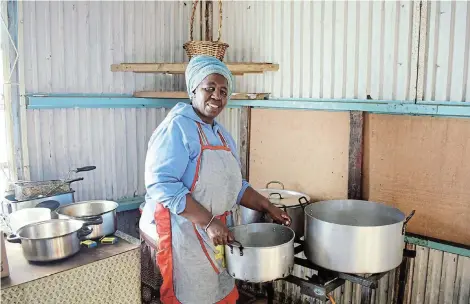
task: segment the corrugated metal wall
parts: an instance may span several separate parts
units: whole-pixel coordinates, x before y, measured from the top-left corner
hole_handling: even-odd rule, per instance
[[[117,199],[144,194],[144,164],[148,141],[153,131],[165,117],[169,109],[69,109],[47,110],[28,110],[28,133],[31,179],[36,180],[64,178],[69,169],[89,165],[97,165],[97,170],[90,172],[80,173],[86,180],[71,185],[77,192],[76,200],[99,199]],[[227,128],[238,145],[240,133],[238,128],[240,119],[241,109],[225,109],[218,120]]]
[[[429,101],[470,101],[470,2],[466,1],[431,1],[427,3],[427,32],[425,49],[426,53],[424,72],[424,100]]]
[[[242,1],[223,1],[222,40],[230,44],[227,53],[226,60],[240,62],[270,62],[279,63],[280,71],[263,75],[246,75],[237,79],[239,91],[271,92],[273,97],[337,98],[366,98],[369,93],[373,99],[414,100],[416,77],[417,53],[412,50],[413,24],[419,24],[419,19],[413,20],[414,3],[409,1]],[[218,27],[218,10],[214,7],[214,38]]]
[[[23,1],[24,19],[24,38],[25,84],[27,93],[132,93],[136,90],[184,90],[184,76],[152,74],[114,73],[110,70],[111,64],[125,62],[183,62],[185,54],[182,46],[189,38],[187,21],[189,17],[191,2],[175,1]]]

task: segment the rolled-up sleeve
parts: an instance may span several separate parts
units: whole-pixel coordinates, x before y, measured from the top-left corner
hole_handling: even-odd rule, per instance
[[[149,142],[145,165],[145,181],[147,196],[156,202],[160,203],[174,214],[180,214],[185,210],[186,204],[186,195],[191,191],[182,183],[182,177],[187,167],[189,160],[189,153],[187,147],[183,141],[183,135],[180,126],[171,120],[166,127],[158,130],[153,134]]]

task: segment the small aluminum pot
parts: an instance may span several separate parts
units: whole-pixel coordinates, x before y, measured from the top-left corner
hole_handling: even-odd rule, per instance
[[[46,262],[64,259],[77,253],[80,249],[80,241],[94,230],[87,226],[87,222],[76,220],[53,219],[35,223],[24,226],[18,230],[17,236],[13,238],[7,238],[8,241],[14,243],[21,243],[24,256],[28,261],[37,262]],[[101,219],[94,221],[98,223]]]
[[[257,191],[264,196],[269,199],[272,204],[286,212],[290,216],[291,220],[290,228],[294,230],[296,239],[301,239],[304,235],[304,220],[305,214],[304,210],[311,202],[311,198],[306,194],[300,192],[284,189],[284,186],[281,182],[273,181],[268,183],[265,189],[258,189]],[[282,189],[270,188],[268,186],[273,183],[281,185]],[[265,222],[273,222],[269,215],[266,215]]]
[[[237,226],[228,229],[233,232],[236,241],[224,246],[226,263],[228,272],[233,278],[247,282],[256,283],[270,282],[290,275],[294,266],[294,243],[295,233],[291,228],[273,223],[252,223],[252,224]]]
[[[87,221],[101,215],[103,222],[99,225],[94,225],[90,227],[93,228],[93,232],[85,237],[85,239],[95,239],[114,234],[117,229],[117,209],[118,205],[115,201],[95,200],[84,201],[62,206],[55,211],[58,215],[58,219],[75,219]]]

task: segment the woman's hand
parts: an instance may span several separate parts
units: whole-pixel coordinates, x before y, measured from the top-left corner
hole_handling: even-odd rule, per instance
[[[220,245],[224,245],[230,242],[234,239],[232,232],[229,231],[225,224],[222,223],[219,219],[215,218],[214,218],[212,222],[207,229],[207,233],[210,239],[211,239],[215,246]]]
[[[267,208],[267,212],[269,216],[273,219],[274,222],[288,226],[290,226],[292,220],[291,219],[289,215],[283,210],[279,208],[272,204],[270,204]]]

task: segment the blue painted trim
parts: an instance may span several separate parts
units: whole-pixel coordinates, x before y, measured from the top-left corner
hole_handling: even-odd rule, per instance
[[[353,100],[327,99],[323,100],[299,98],[300,99],[280,99],[258,100],[234,100],[230,101],[228,107],[252,107],[259,108],[292,109],[336,111],[361,111],[374,113],[393,114],[438,116],[455,117],[470,117],[470,103],[458,102],[422,102],[416,103],[409,101],[367,100]],[[95,95],[83,94],[41,95],[36,94],[28,96],[29,105],[28,109],[84,108],[171,108],[178,102],[184,102],[188,103],[190,99],[168,99],[138,98],[130,96],[118,95]]]
[[[407,235],[405,237],[405,242],[416,245],[429,248],[434,249],[467,257],[470,257],[470,248],[466,248],[462,246],[456,246],[428,239],[422,237]]]
[[[127,198],[123,198],[119,200],[116,201],[119,205],[116,212],[120,212],[134,210],[138,209],[139,207],[145,200],[144,196],[136,196],[138,197]]]

